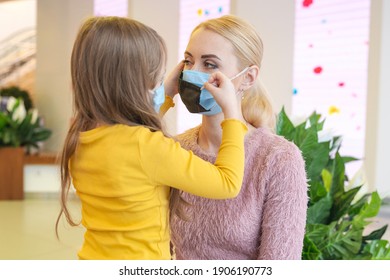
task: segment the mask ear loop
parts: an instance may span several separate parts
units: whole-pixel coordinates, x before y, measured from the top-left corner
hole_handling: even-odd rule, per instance
[[[231,81],[238,77],[244,73],[249,69],[249,66],[245,68],[237,74],[231,78],[230,79]]]
[[[230,79],[231,81],[238,77],[244,73],[249,69],[249,66],[248,66],[245,68],[237,74],[231,78]],[[240,89],[238,92],[238,94],[242,94],[241,100],[242,99],[243,101],[244,97],[244,90]]]

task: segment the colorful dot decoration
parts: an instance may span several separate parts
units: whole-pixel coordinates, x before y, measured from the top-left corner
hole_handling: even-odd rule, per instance
[[[211,11],[206,9],[199,8],[198,10],[197,8],[197,14],[199,17],[204,16],[202,15],[209,16],[211,13]],[[223,8],[221,5],[219,8],[218,6],[217,12],[218,14],[222,14],[223,12]]]
[[[322,73],[323,69],[321,66],[318,66],[314,68],[313,71],[315,74],[319,74]]]
[[[337,107],[332,105],[332,106],[329,107],[328,111],[329,115],[339,114],[340,113],[340,109]]]
[[[313,4],[313,0],[305,0],[302,2],[302,6],[306,8],[311,7],[309,6]]]

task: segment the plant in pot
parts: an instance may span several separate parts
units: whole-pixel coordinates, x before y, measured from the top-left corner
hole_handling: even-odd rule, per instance
[[[43,127],[42,122],[37,109],[33,107],[33,104],[27,92],[22,90],[17,87],[12,87],[0,90],[0,148],[5,147],[24,147],[27,153],[30,153],[32,148],[34,147],[38,149],[41,142],[47,140],[51,134],[51,130]]]
[[[11,87],[13,88],[0,90],[0,199],[19,199],[23,197],[23,162],[25,153],[30,153],[34,148],[39,150],[39,144],[48,139],[52,131],[42,126],[42,122],[37,109],[33,107],[31,100],[23,91],[15,87]]]
[[[276,129],[277,134],[283,136],[287,139],[294,142],[300,149],[305,160],[309,186],[308,191],[309,201],[307,215],[306,229],[302,259],[311,260],[321,260],[325,259],[333,260],[370,259],[390,259],[390,245],[388,241],[381,239],[387,228],[386,225],[366,235],[366,227],[379,212],[382,200],[376,191],[368,193],[361,194],[362,185],[348,188],[350,180],[345,173],[345,164],[357,159],[346,156],[341,156],[339,152],[342,142],[342,136],[332,136],[329,141],[319,141],[318,134],[323,132],[324,122],[320,114],[313,112],[308,118],[298,125],[294,125],[283,108],[279,114]]]

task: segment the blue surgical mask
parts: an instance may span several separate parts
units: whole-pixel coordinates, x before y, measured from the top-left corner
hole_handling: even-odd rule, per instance
[[[183,70],[179,82],[179,93],[181,98],[183,102],[187,108],[191,113],[197,113],[207,115],[214,115],[222,112],[222,108],[218,104],[209,91],[203,88],[204,83],[208,81],[210,74],[202,72],[191,70]],[[245,72],[249,67],[246,68],[230,79],[232,80],[236,78]]]
[[[156,112],[158,113],[160,110],[161,105],[165,102],[165,95],[164,84],[161,84],[160,86],[153,91],[153,105]]]
[[[197,113],[207,115],[214,115],[223,112],[221,108],[217,103],[209,91],[205,89],[201,89],[204,83],[208,81],[210,74],[202,72],[191,70],[184,70],[179,81],[179,93],[181,98],[183,102],[191,113]]]

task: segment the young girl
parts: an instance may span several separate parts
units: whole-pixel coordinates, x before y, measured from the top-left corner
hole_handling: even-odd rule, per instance
[[[221,123],[223,137],[219,155],[214,165],[195,156],[165,135],[157,112],[164,98],[161,94],[166,60],[166,48],[163,39],[152,29],[137,21],[118,17],[92,17],[82,25],[74,45],[71,60],[71,71],[74,96],[74,120],[67,135],[62,153],[61,168],[62,191],[61,200],[62,209],[58,218],[56,228],[63,213],[70,225],[78,225],[72,219],[66,203],[70,186],[72,182],[82,205],[82,217],[81,222],[86,229],[83,246],[78,254],[80,259],[170,259],[170,231],[168,223],[170,186],[200,196],[218,199],[232,198],[238,195],[242,181],[244,161],[243,139],[247,129],[238,119],[239,113],[233,85],[225,75],[216,72],[203,86],[213,94],[222,109],[226,119]],[[173,90],[168,86],[177,82],[180,71],[176,71],[173,80],[166,84],[166,91]],[[163,107],[172,102],[168,97]]]

